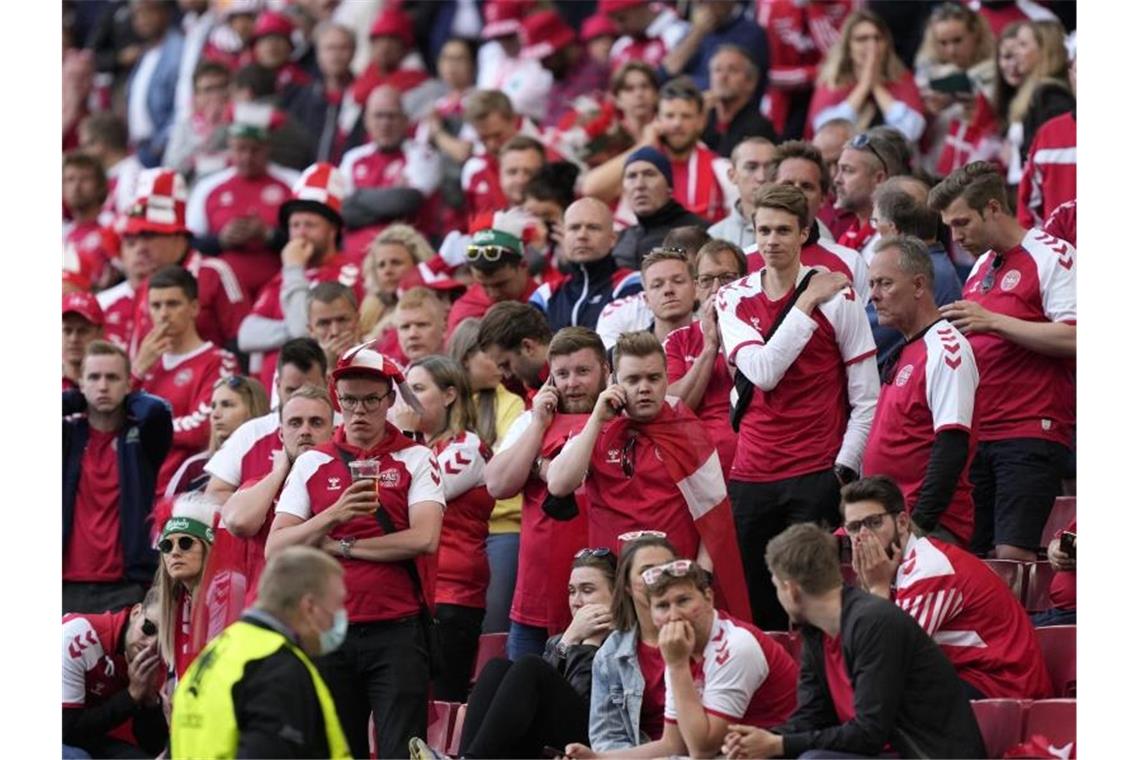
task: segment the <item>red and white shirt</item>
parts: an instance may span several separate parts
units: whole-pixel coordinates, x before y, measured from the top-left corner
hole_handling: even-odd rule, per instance
[[[1077,201],[1074,199],[1058,205],[1049,216],[1042,227],[1045,232],[1069,243],[1075,247],[1077,246]]]
[[[1052,685],[1035,632],[1026,612],[1000,577],[969,552],[937,539],[919,538],[911,534],[903,551],[903,557],[896,574],[896,604],[914,618],[942,649],[962,679],[979,689],[988,698],[1042,699],[1052,695]]]
[[[712,223],[719,221],[727,216],[732,208],[732,204],[738,196],[738,192],[728,179],[727,171],[731,164],[730,160],[720,156],[699,142],[685,160],[670,160],[673,177],[673,198],[688,210]]]
[[[113,266],[111,262],[119,256],[119,239],[112,229],[104,226],[95,220],[80,222],[70,222],[64,226],[64,243],[65,249],[70,246],[73,254],[79,262],[78,272],[89,277],[91,287],[100,287],[109,275],[109,271]]]
[[[793,306],[769,343],[763,337],[794,292],[794,288],[774,302],[762,290],[765,269],[722,287],[717,294],[717,309],[725,357],[757,385],[750,406],[741,419],[737,449],[730,479],[748,482],[770,482],[830,469],[838,463],[859,471],[879,389],[874,359],[876,351],[867,316],[854,291],[848,287],[812,311],[810,316]],[[809,271],[801,266],[797,282]]]
[[[863,459],[863,475],[889,475],[900,486],[909,511],[916,505],[929,463],[936,435],[945,430],[963,430],[970,434],[973,445],[975,395],[979,382],[978,371],[970,345],[963,335],[945,319],[940,319],[902,347],[892,374],[882,387]],[[968,545],[972,535],[974,506],[968,464],[959,475],[952,499],[938,522],[964,545]]]
[[[435,452],[441,470],[447,507],[441,531],[437,556],[436,602],[482,609],[486,607],[486,591],[491,577],[485,546],[489,522],[495,502],[486,489],[484,471],[490,453],[475,433],[465,432],[449,441]]]
[[[104,314],[103,337],[125,350],[129,350],[134,330],[134,323],[137,306],[134,288],[125,280],[117,285],[97,293],[96,298]]]
[[[795,709],[798,666],[784,648],[752,625],[732,618],[715,610],[709,639],[699,658],[690,658],[690,670],[705,712],[731,722],[766,728],[778,725],[785,721]],[[666,668],[665,722],[677,724],[677,710],[671,676]]]
[[[867,305],[870,295],[868,262],[855,250],[821,237],[815,242],[803,246],[801,250],[801,263],[805,266],[832,272],[838,272],[847,276],[862,304]],[[744,250],[749,275],[765,266],[763,256],[759,251],[758,247],[755,243]]]
[[[129,687],[128,664],[124,654],[119,651],[129,622],[130,607],[118,611],[98,614],[66,614],[62,620],[62,706],[64,710],[92,708],[105,702]],[[136,746],[132,719],[128,719],[106,732],[106,736]]]
[[[716,447],[725,476],[731,471],[737,444],[737,435],[731,426],[731,413],[730,396],[734,386],[724,354],[718,353],[699,405],[692,411],[704,424],[704,429]],[[664,344],[666,359],[667,377],[670,384],[677,382],[689,372],[704,349],[705,341],[699,319],[686,327],[676,329],[668,335]]]
[[[1018,222],[1025,227],[1039,227],[1061,203],[1076,199],[1077,183],[1077,127],[1074,112],[1069,112],[1053,118],[1043,124],[1037,131],[1030,147],[1018,190]]]
[[[658,14],[654,20],[646,29],[644,35],[637,37],[626,35],[619,37],[611,48],[610,55],[610,67],[615,71],[626,62],[634,60],[641,61],[654,68],[659,67],[668,53],[679,44],[689,31],[689,24],[678,16],[675,11],[660,4],[654,4]]]
[[[613,347],[622,333],[648,330],[653,325],[654,317],[643,291],[635,294],[613,300],[603,308],[599,316],[595,329],[607,350]]]
[[[1071,447],[1075,421],[1075,368],[1073,360],[1045,356],[990,332],[973,332],[968,337],[976,358],[981,379],[977,395],[977,424],[980,442],[1024,437],[1050,440]],[[987,310],[1031,322],[1058,322],[1075,325],[1077,317],[1075,249],[1067,243],[1037,229],[1030,229],[1018,246],[1002,254],[1002,264],[988,293],[982,293],[982,284],[997,255],[992,249],[979,257],[963,289],[963,298],[977,303]]]
[[[267,414],[247,421],[237,428],[207,462],[204,469],[207,473],[236,488],[249,481],[258,480],[272,470],[273,454],[283,446],[280,436],[280,417],[277,409]]]
[[[499,180],[499,167],[497,157],[487,154],[471,156],[463,165],[460,179],[467,212],[470,217],[508,208],[510,204],[502,190]]]

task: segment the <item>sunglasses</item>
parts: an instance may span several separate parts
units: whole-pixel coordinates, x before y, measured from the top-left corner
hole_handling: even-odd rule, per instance
[[[182,552],[190,551],[194,545],[195,539],[189,536],[184,535],[177,538],[177,546]],[[169,538],[159,541],[158,547],[161,553],[168,554],[172,552],[176,542]]]
[[[635,449],[637,441],[637,436],[632,436],[627,441],[622,449],[620,461],[622,471],[627,478],[632,478],[635,471]]]
[[[871,152],[879,161],[882,165],[885,171],[890,172],[890,167],[884,158],[874,146],[871,137],[866,133],[860,133],[851,139],[849,144],[851,148],[858,150],[865,150]]]
[[[856,520],[845,523],[844,530],[849,536],[853,536],[859,533],[864,526],[872,531],[879,529],[883,524],[887,517],[893,517],[895,513],[884,512],[867,516],[860,520]]]
[[[220,379],[214,384],[214,388],[216,389],[224,385],[231,390],[235,391],[247,387],[248,381],[245,377],[238,375],[230,375]]]
[[[997,273],[1004,264],[1004,255],[1000,253],[994,255],[990,267],[982,281],[980,289],[983,294],[990,292],[995,284]]]
[[[598,558],[605,558],[613,555],[613,553],[608,547],[601,547],[597,548],[584,548],[578,551],[574,556],[574,561],[588,556]]]
[[[505,256],[518,259],[522,257],[516,249],[499,246],[490,245],[484,246],[476,246],[472,245],[467,247],[466,254],[467,260],[473,262],[481,258],[488,262],[497,262]]]
[[[663,575],[667,574],[675,578],[681,578],[688,575],[694,564],[693,560],[685,559],[679,559],[668,563],[646,569],[642,574],[642,580],[646,585],[651,586],[657,583]]]
[[[150,619],[144,618],[141,627],[141,631],[144,636],[151,637],[157,634],[158,630],[158,626],[152,621]]]
[[[667,537],[667,532],[656,530],[637,530],[623,533],[618,536],[618,540],[623,543],[637,540],[646,537],[658,538],[663,539]]]

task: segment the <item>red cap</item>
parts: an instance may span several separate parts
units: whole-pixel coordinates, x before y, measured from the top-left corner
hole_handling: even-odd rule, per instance
[[[599,37],[605,36],[620,37],[620,32],[609,16],[602,13],[596,13],[584,20],[580,33],[580,40],[585,43]]]
[[[251,38],[251,42],[255,42],[259,38],[272,35],[281,35],[291,42],[291,38],[294,28],[292,20],[284,14],[268,10],[261,13],[257,18]]]
[[[439,255],[427,262],[422,262],[405,274],[399,282],[397,290],[401,294],[415,287],[425,287],[439,292],[466,291],[467,285],[453,278],[450,273],[450,269]]]
[[[560,49],[577,41],[574,31],[555,10],[545,10],[528,16],[523,22],[522,34],[524,45],[520,53],[520,58],[536,60],[548,57]]]
[[[149,232],[161,234],[190,234],[185,225],[187,190],[185,181],[179,173],[171,169],[155,168],[145,170],[139,174],[136,186],[136,199],[134,205],[129,209],[123,222],[120,234],[127,235]]]
[[[647,0],[599,0],[598,7],[598,12],[602,14],[609,15],[644,5],[648,4]]]
[[[309,166],[302,174],[292,188],[293,197],[280,205],[278,215],[280,227],[288,228],[289,215],[295,211],[310,211],[321,214],[338,226],[342,225],[341,208],[346,189],[346,182],[343,175],[337,167],[324,161]]]
[[[536,6],[534,0],[490,0],[484,7],[484,26],[481,32],[481,38],[487,40],[518,33],[521,29],[524,16]]]
[[[401,9],[397,7],[387,7],[379,13],[370,30],[370,38],[375,38],[381,36],[393,36],[402,40],[406,46],[411,47],[414,43],[413,23],[410,17]]]
[[[79,291],[81,292],[73,292],[63,296],[62,303],[62,315],[69,313],[76,313],[94,325],[101,326],[105,323],[104,313],[95,296],[89,292]]]

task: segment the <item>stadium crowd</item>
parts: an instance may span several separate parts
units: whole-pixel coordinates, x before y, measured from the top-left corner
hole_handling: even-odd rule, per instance
[[[63,3],[63,652],[63,757],[945,757],[995,757],[983,703],[1018,699],[1014,750],[1031,753],[1043,737],[1020,734],[1022,711],[1067,691],[1041,631],[1076,624],[1076,511],[1058,523],[1061,497],[1075,495],[1076,243],[1076,3],[1043,1],[647,0],[102,0]]]

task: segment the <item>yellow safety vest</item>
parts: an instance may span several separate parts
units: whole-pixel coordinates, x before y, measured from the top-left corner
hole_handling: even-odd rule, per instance
[[[232,688],[242,677],[249,662],[266,658],[286,646],[309,670],[323,715],[330,758],[351,758],[351,752],[340,725],[333,700],[324,681],[306,654],[280,633],[239,620],[228,627],[199,654],[180,681],[173,695],[171,723],[171,753],[173,758],[232,758],[236,755],[239,736],[232,696]]]

